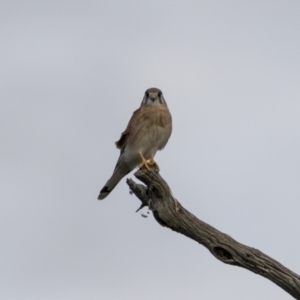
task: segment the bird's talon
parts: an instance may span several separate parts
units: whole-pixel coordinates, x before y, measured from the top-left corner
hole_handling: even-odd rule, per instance
[[[153,156],[151,156],[150,161],[149,160],[148,165],[153,166],[159,173],[160,169],[158,165],[155,161]]]
[[[149,164],[147,165],[153,166],[159,173],[160,169],[158,165],[154,160],[153,162],[151,161],[147,163]]]
[[[139,166],[140,169],[144,167],[149,171],[150,171],[150,170],[149,166],[147,162],[146,163],[142,162]]]
[[[139,153],[142,160],[142,162],[139,166],[139,168],[143,168],[144,167],[149,171],[150,171],[149,164],[145,158],[144,157],[142,153],[140,151]]]

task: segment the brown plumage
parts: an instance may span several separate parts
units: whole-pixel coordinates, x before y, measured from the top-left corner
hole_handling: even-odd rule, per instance
[[[126,129],[121,135],[120,139],[115,143],[117,148],[121,150],[120,156],[114,171],[112,175],[100,192],[98,199],[104,199],[118,183],[119,181],[142,162],[147,168],[147,164],[156,164],[153,159],[157,151],[163,149],[167,143],[172,131],[172,118],[162,93],[158,88],[151,88],[146,91],[140,107],[133,114],[128,124]],[[150,159],[149,163],[145,161]]]
[[[150,106],[142,106],[134,112],[129,122],[125,131],[121,135],[120,139],[117,141],[115,143],[118,149],[123,149],[127,144],[137,139],[140,132],[142,131],[143,134],[148,134],[152,132],[153,126],[161,127],[162,128],[166,128],[171,125],[172,121],[171,116],[167,107],[165,106],[152,107]]]

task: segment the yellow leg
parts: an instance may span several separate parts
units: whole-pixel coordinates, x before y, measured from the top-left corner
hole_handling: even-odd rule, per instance
[[[150,162],[149,160],[148,165],[153,166],[154,166],[157,171],[160,171],[160,169],[158,165],[155,161],[153,155],[151,155]]]
[[[139,166],[139,168],[145,167],[149,172],[150,170],[149,165],[147,161],[144,157],[142,153],[140,151],[139,153],[142,160],[142,162]]]

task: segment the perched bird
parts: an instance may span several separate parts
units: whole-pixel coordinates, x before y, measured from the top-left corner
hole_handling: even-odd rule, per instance
[[[117,148],[121,150],[120,155],[113,173],[110,179],[106,182],[105,186],[101,189],[98,199],[101,200],[108,196],[110,192],[114,189],[121,179],[138,166],[149,169],[149,165],[154,165],[158,170],[159,168],[154,159],[156,152],[163,149],[166,145],[170,137],[172,130],[172,118],[161,90],[155,88],[151,88],[146,91],[140,107],[133,114],[128,124],[126,129],[121,135],[120,139],[115,143]]]

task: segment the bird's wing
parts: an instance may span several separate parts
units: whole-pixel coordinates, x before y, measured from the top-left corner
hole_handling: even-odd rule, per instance
[[[172,124],[171,115],[170,115],[168,116],[167,116],[170,120],[168,124],[167,124],[163,127],[164,129],[163,128],[164,132],[163,135],[164,137],[159,146],[158,150],[163,150],[166,145],[171,135],[172,131]]]
[[[117,148],[122,150],[123,149],[125,148],[128,142],[128,140],[134,129],[136,124],[135,124],[137,119],[138,120],[141,113],[141,108],[140,108],[135,111],[134,112],[125,130],[121,135],[120,139],[119,140],[115,142]]]

